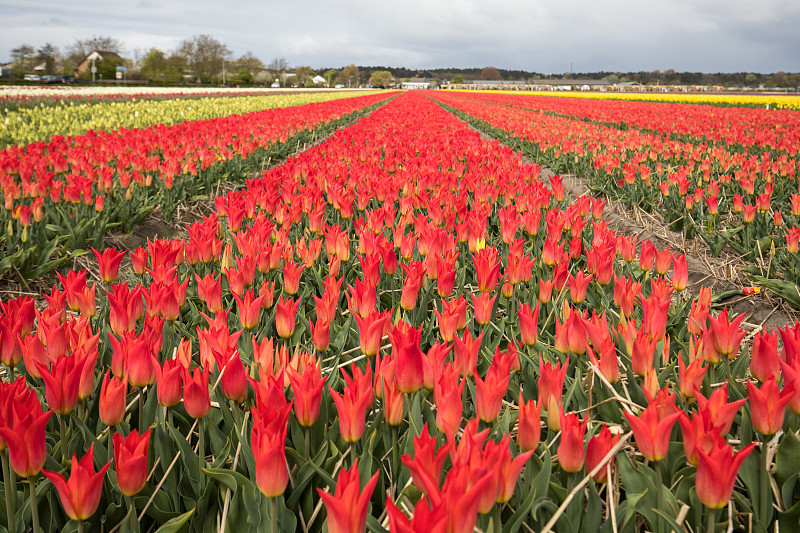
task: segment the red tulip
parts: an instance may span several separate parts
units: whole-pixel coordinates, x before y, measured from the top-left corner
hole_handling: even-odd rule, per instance
[[[29,387],[8,400],[10,404],[8,416],[0,428],[0,436],[9,450],[9,457],[12,469],[21,477],[28,477],[37,475],[41,469],[47,456],[46,431],[46,425],[53,412],[49,411],[44,414],[35,394]]]
[[[233,296],[237,304],[238,315],[240,323],[243,329],[247,330],[251,330],[258,326],[262,306],[262,302],[265,296],[261,296],[255,297],[253,289],[249,289],[243,292],[243,298],[234,293]]]
[[[50,369],[42,365],[36,366],[45,384],[46,399],[48,404],[55,414],[63,415],[73,410],[77,404],[82,367],[82,361],[78,361],[75,355],[61,356],[55,361]]]
[[[305,266],[298,266],[291,260],[285,262],[282,270],[284,283],[284,291],[293,297],[298,292],[301,275],[305,269]]]
[[[401,294],[400,304],[401,308],[407,311],[414,309],[416,306],[416,302],[419,291],[424,281],[425,270],[422,264],[417,262],[402,265],[406,274]]]
[[[117,279],[119,269],[121,262],[127,252],[118,250],[114,248],[106,248],[102,253],[92,248],[92,250],[98,261],[99,265],[99,272],[102,280],[107,283],[113,283]]]
[[[734,359],[738,354],[740,344],[745,335],[745,331],[739,326],[746,315],[742,314],[729,322],[727,308],[726,306],[716,319],[710,316],[708,317],[714,336],[715,347],[718,353],[725,356],[729,359]]]
[[[144,488],[147,477],[148,450],[150,438],[150,429],[140,435],[136,428],[125,437],[115,432],[112,438],[114,450],[114,460],[117,476],[117,484],[121,492],[127,496],[134,496]]]
[[[289,365],[287,371],[294,395],[294,399],[293,403],[295,415],[299,424],[304,427],[311,427],[316,421],[319,415],[323,389],[325,380],[321,375],[321,370],[318,362],[315,359],[312,364],[306,365],[302,372],[298,372]]]
[[[569,280],[570,290],[570,298],[573,303],[576,304],[582,303],[585,299],[588,286],[593,278],[593,275],[585,276],[583,269],[574,276],[570,276]]]
[[[600,464],[603,459],[619,441],[619,435],[611,433],[607,426],[603,425],[599,433],[595,436],[591,437],[587,445],[586,454],[586,465],[587,473],[592,471]],[[596,483],[606,483],[608,480],[608,474],[606,466],[614,461],[613,456],[608,462],[604,463],[598,472],[592,477]]]
[[[424,369],[420,345],[421,327],[417,330],[405,321],[400,321],[394,327],[389,335],[392,345],[392,355],[395,362],[395,380],[398,387],[404,394],[412,394],[422,387],[424,380]]]
[[[490,292],[482,292],[477,296],[472,293],[471,297],[473,305],[473,310],[475,322],[481,325],[485,325],[491,322],[494,305],[498,294],[496,294],[492,297]]]
[[[780,391],[774,376],[769,376],[760,389],[749,381],[747,385],[751,408],[751,420],[754,428],[763,435],[774,435],[783,425],[786,406],[792,399],[794,395],[794,383],[789,383]]]
[[[714,390],[707,400],[697,389],[694,394],[698,404],[698,412],[702,414],[712,425],[717,431],[721,437],[725,437],[729,432],[738,411],[747,400],[746,398],[728,403],[727,382],[722,386]]]
[[[226,398],[238,404],[244,403],[248,396],[249,388],[247,377],[241,357],[238,351],[233,351],[227,361],[220,361],[220,366],[222,370],[222,376],[220,379],[220,384],[222,391]]]
[[[368,356],[374,356],[380,349],[382,340],[386,329],[391,320],[391,314],[388,312],[381,312],[373,311],[363,317],[358,314],[354,314],[359,330],[359,338],[360,348],[363,353]]]
[[[342,468],[338,474],[334,495],[317,488],[327,511],[327,523],[330,533],[364,533],[366,526],[366,516],[370,499],[378,479],[378,471],[371,477],[362,490],[360,486],[360,475],[356,461],[349,470]]]
[[[559,464],[564,471],[572,473],[580,471],[583,467],[586,456],[584,441],[586,428],[588,421],[586,417],[581,423],[576,413],[560,414],[561,439],[557,451],[557,456]]]
[[[346,442],[353,443],[358,441],[363,434],[364,430],[366,411],[372,405],[374,400],[371,382],[371,370],[368,363],[366,373],[354,367],[352,378],[342,371],[345,382],[344,394],[340,395],[329,386],[331,394],[336,405],[339,417],[339,430],[342,437]]]
[[[522,391],[520,391],[518,404],[519,408],[519,413],[518,417],[519,425],[517,436],[518,447],[523,451],[534,450],[538,447],[541,437],[541,406],[537,404],[534,400],[523,401]]]
[[[520,327],[520,339],[523,346],[531,346],[535,345],[538,339],[538,327],[539,303],[536,304],[532,311],[529,304],[523,303],[518,310],[518,316]]]
[[[674,412],[670,414],[661,415],[662,408],[656,403],[651,402],[649,406],[641,412],[639,417],[626,412],[625,416],[630,426],[639,450],[648,461],[659,461],[665,458],[668,451],[670,435],[673,426],[680,416],[680,412]]]
[[[498,253],[496,248],[492,247],[486,247],[471,255],[472,256],[475,269],[476,281],[479,291],[484,292],[490,292],[494,290],[499,280],[499,271],[502,265],[498,258]]]
[[[491,365],[488,371],[485,379],[481,379],[477,374],[474,376],[476,393],[475,400],[475,410],[478,417],[483,421],[489,423],[495,421],[502,407],[502,400],[508,390],[510,375],[510,361],[500,356],[499,348],[497,348]]]
[[[285,443],[288,426],[287,421],[292,404],[286,403],[280,384],[273,383],[268,394],[276,400],[266,402],[261,393],[257,393],[258,397],[258,408],[254,410],[254,423],[251,433],[251,446],[256,464],[256,479],[258,487],[266,497],[276,497],[284,493],[289,477],[285,455]],[[266,391],[258,387],[257,391]]]
[[[454,351],[453,349],[454,361],[459,370],[459,374],[463,377],[471,377],[476,369],[478,356],[483,336],[482,333],[473,339],[470,332],[466,328],[463,334],[463,338],[454,337],[453,342]]]
[[[113,426],[119,424],[124,418],[126,407],[127,383],[120,378],[116,377],[110,377],[110,371],[107,371],[102,384],[99,399],[99,415],[102,422],[108,426]]]
[[[678,385],[679,391],[684,400],[695,398],[695,391],[701,387],[708,368],[703,359],[696,359],[687,366],[683,363],[683,358],[679,356],[679,372]]]
[[[179,359],[170,359],[165,361],[162,367],[154,356],[152,362],[156,377],[156,385],[157,399],[160,405],[167,407],[171,407],[179,403],[183,396],[181,377],[181,370],[183,367]],[[177,353],[181,353],[180,349]]]
[[[293,300],[289,298],[285,300],[280,295],[276,305],[276,313],[275,324],[278,335],[282,338],[287,339],[293,335],[295,328],[297,311],[301,302],[301,299]]]
[[[511,453],[509,449],[509,442],[510,438],[507,434],[498,445],[499,455],[497,459],[498,491],[497,489],[496,503],[502,504],[510,500],[513,496],[514,490],[521,470],[534,452],[534,450],[530,450],[521,453],[512,459]]]
[[[136,388],[143,388],[153,384],[156,378],[156,373],[152,361],[157,352],[146,337],[140,335],[135,337],[131,334],[122,338],[123,342],[127,341],[127,353],[125,359],[125,374],[130,385]]]
[[[673,273],[672,280],[673,286],[676,290],[681,291],[685,289],[688,283],[688,266],[686,260],[686,256],[682,254],[674,256],[673,261]]]
[[[448,364],[439,375],[434,387],[434,401],[437,407],[436,424],[439,431],[449,436],[455,435],[461,425],[463,412],[463,390],[467,380],[459,380],[458,368],[453,364]]]
[[[183,387],[183,392],[184,406],[188,414],[193,418],[198,419],[204,417],[210,409],[209,386],[209,371],[207,367],[201,371],[200,367],[195,367],[191,373],[182,367],[181,368]]]
[[[731,497],[736,477],[742,463],[755,447],[755,443],[750,444],[735,454],[732,446],[725,444],[721,438],[709,452],[699,451],[699,461],[697,469],[696,484],[697,495],[703,504],[712,509],[720,509],[727,505]]]
[[[57,490],[65,513],[74,521],[84,520],[90,517],[96,512],[101,497],[104,476],[111,463],[110,461],[96,473],[93,460],[93,443],[88,451],[79,462],[74,454],[71,462],[70,477],[68,481],[60,474],[43,468],[42,473],[51,481]]]
[[[768,378],[772,377],[777,380],[781,375],[781,363],[777,349],[777,332],[768,333],[763,330],[754,337],[751,351],[750,370],[751,374],[760,382],[765,382]]]
[[[538,400],[538,404],[541,408],[549,413],[553,410],[551,418],[556,416],[561,409],[561,404],[564,380],[568,369],[568,362],[562,366],[560,363],[544,363],[540,352],[539,361],[540,376],[537,383],[539,392]]]
[[[216,313],[223,309],[221,290],[221,281],[219,277],[215,279],[213,274],[208,274],[203,277],[195,276],[198,288],[198,296],[201,301],[205,302],[207,308],[210,313]]]

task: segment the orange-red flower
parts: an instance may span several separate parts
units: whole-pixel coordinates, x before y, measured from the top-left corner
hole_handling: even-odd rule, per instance
[[[332,396],[337,408],[340,434],[345,441],[351,443],[357,442],[362,436],[364,431],[366,411],[373,403],[374,398],[371,381],[371,369],[368,363],[366,373],[359,368],[354,368],[352,379],[346,372],[342,371],[345,382],[345,387],[343,395],[341,395],[329,387]]]
[[[374,473],[362,490],[360,483],[360,474],[356,460],[349,470],[342,468],[339,472],[336,482],[336,486],[334,494],[317,489],[327,511],[327,525],[330,533],[361,533],[365,531],[368,506],[377,481],[379,472]]]
[[[524,401],[520,390],[518,406],[519,406],[517,442],[520,449],[524,451],[534,450],[538,447],[541,437],[541,406],[533,400]]]
[[[777,332],[768,333],[763,330],[754,337],[752,346],[750,364],[750,372],[757,380],[763,383],[770,377],[779,379],[781,375],[781,364],[777,349]]]
[[[73,520],[84,520],[92,516],[96,511],[100,501],[104,476],[111,463],[110,461],[96,473],[93,460],[93,443],[83,458],[79,461],[74,453],[71,462],[70,477],[68,481],[60,474],[43,468],[42,473],[51,481],[57,490],[65,513]]]
[[[195,367],[192,373],[181,367],[183,386],[184,407],[189,415],[193,418],[198,419],[204,417],[210,409],[209,384],[209,371],[207,367],[202,370],[198,367]]]
[[[126,253],[125,251],[121,251],[114,248],[106,248],[102,253],[92,247],[92,250],[98,261],[100,278],[107,283],[113,283],[117,278],[120,265]]]
[[[4,444],[8,448],[11,467],[18,475],[25,478],[37,475],[43,466],[47,456],[46,425],[53,412],[49,411],[44,414],[36,395],[32,389],[26,387],[6,400],[10,403],[3,414],[5,419],[0,426],[0,444]]]
[[[404,394],[412,394],[421,388],[424,382],[424,366],[420,346],[421,326],[418,330],[403,320],[394,326],[389,336],[392,344],[392,356],[395,362],[395,380],[398,387]]]
[[[736,477],[742,463],[755,447],[755,443],[750,444],[735,454],[732,447],[720,439],[708,453],[701,450],[698,452],[699,460],[697,469],[696,484],[697,495],[703,504],[712,509],[719,509],[727,505],[731,497]]]
[[[294,333],[296,322],[296,314],[302,299],[293,300],[288,297],[285,301],[282,296],[279,296],[276,306],[276,313],[275,324],[278,335],[282,338],[286,339],[291,337]]]
[[[379,351],[385,330],[390,322],[391,316],[389,312],[383,312],[374,311],[363,317],[358,314],[353,314],[359,329],[359,341],[361,352],[368,356],[374,356]]]
[[[45,384],[45,390],[47,403],[54,413],[61,415],[66,414],[73,410],[77,404],[81,374],[83,366],[83,361],[79,361],[75,355],[64,356],[57,358],[51,368],[41,365],[37,367]]]
[[[603,459],[619,441],[619,434],[612,434],[608,427],[604,424],[598,434],[590,438],[586,451],[586,466],[587,472],[591,472],[601,463]],[[614,461],[613,457],[606,462],[602,464],[599,471],[596,472],[593,478],[596,483],[606,483],[608,480],[608,474],[606,466]]]
[[[306,364],[301,373],[290,366],[287,368],[288,376],[294,395],[293,403],[295,415],[299,424],[304,427],[311,427],[316,421],[319,415],[323,389],[325,380],[321,375],[321,370],[318,362],[315,358],[310,364]]]
[[[117,484],[120,491],[127,496],[134,496],[143,489],[147,476],[148,449],[150,438],[150,429],[140,435],[138,430],[134,429],[125,437],[118,433],[113,434],[114,459],[117,475]]]
[[[726,306],[716,319],[710,316],[708,317],[714,336],[715,347],[718,353],[730,359],[734,359],[738,354],[740,344],[745,335],[745,331],[740,327],[745,315],[741,314],[731,321],[728,317],[728,311]]]
[[[124,417],[126,409],[126,403],[127,383],[119,377],[110,377],[110,371],[107,371],[102,384],[99,399],[99,415],[102,422],[108,426],[113,426],[120,423]]]
[[[520,340],[523,346],[533,346],[538,341],[538,327],[539,303],[536,304],[532,310],[529,304],[523,303],[518,310],[518,316],[520,327]]]
[[[644,457],[650,461],[659,461],[665,458],[668,452],[670,435],[673,426],[680,416],[680,412],[674,412],[670,414],[661,413],[664,409],[656,403],[651,403],[638,417],[630,413],[624,413],[633,433],[637,446]]]
[[[751,408],[751,420],[754,428],[760,433],[767,436],[775,434],[782,427],[787,404],[791,401],[795,393],[794,389],[795,383],[789,383],[780,391],[774,376],[769,376],[760,389],[749,381],[747,385]]]
[[[564,471],[573,473],[580,471],[583,467],[586,456],[584,441],[585,433],[588,420],[586,417],[581,423],[578,414],[574,413],[567,414],[563,413],[559,413],[560,419],[561,437],[557,452],[557,456],[559,464]]]

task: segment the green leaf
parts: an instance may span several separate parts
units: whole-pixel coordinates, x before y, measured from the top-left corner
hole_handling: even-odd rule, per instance
[[[232,470],[220,468],[202,468],[201,471],[216,481],[217,481],[234,492],[241,486],[255,493],[255,487],[251,481],[240,473]]]
[[[196,508],[192,508],[192,509],[185,513],[177,517],[170,520],[157,529],[155,533],[176,533],[182,529],[182,528],[193,514]]]
[[[798,472],[800,472],[800,442],[793,432],[787,432],[782,439],[777,451],[775,458],[775,476],[777,484],[781,491],[784,507],[788,508],[792,505],[794,491],[798,478]]]

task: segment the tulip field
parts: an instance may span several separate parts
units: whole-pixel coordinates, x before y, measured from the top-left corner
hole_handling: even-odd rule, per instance
[[[616,229],[606,216],[608,201],[648,210],[675,230],[701,237],[712,250],[734,250],[748,261],[754,282],[791,300],[798,266],[798,113],[793,111],[435,91],[361,93],[272,106],[253,95],[246,114],[49,137],[47,141],[9,145],[0,152],[0,183],[5,204],[0,275],[44,289],[0,292],[0,457],[2,464],[0,531],[207,532],[645,532],[800,531],[800,322],[767,331],[734,313],[723,296],[690,281],[686,255]],[[128,250],[104,245],[107,232],[133,232],[154,211],[169,220],[180,206],[203,201],[211,212],[186,223],[186,238],[154,239]],[[563,173],[587,177],[593,195],[567,196]]]
[[[800,310],[798,242],[800,238],[800,115],[797,111],[731,108],[509,95],[484,94],[437,95],[437,99],[458,110],[469,120],[557,171],[568,172],[589,178],[589,187],[597,193],[619,200],[629,207],[657,213],[676,231],[681,231],[687,238],[700,237],[715,256],[728,250],[752,262],[746,272],[755,284],[770,290]]]

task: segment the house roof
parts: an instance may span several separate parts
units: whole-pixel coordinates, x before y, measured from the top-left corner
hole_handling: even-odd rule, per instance
[[[118,53],[111,51],[97,50],[93,50],[80,62],[88,61],[94,59],[102,59],[106,57],[114,57],[122,59]]]

